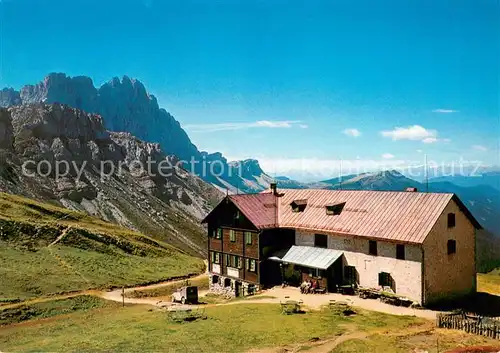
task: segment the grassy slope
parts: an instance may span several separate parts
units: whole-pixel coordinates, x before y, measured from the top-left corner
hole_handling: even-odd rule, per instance
[[[119,303],[108,301],[94,296],[86,295],[85,295],[64,299],[19,306],[19,307],[4,309],[0,308],[0,326],[13,324],[30,320],[43,319],[66,314],[89,311],[95,309],[109,307],[118,307],[122,305]]]
[[[54,206],[7,194],[0,193],[0,277],[2,281],[0,288],[0,301],[15,298],[27,298],[69,291],[153,282],[203,271],[202,260],[187,255],[172,246],[158,241],[144,235],[78,212],[74,212]],[[68,226],[67,234],[59,243],[52,247],[48,247]]]
[[[130,352],[135,351],[190,352],[244,352],[252,348],[273,347],[294,344],[303,344],[305,348],[312,344],[308,341],[314,338],[325,339],[333,337],[349,332],[367,332],[367,338],[360,341],[348,342],[338,347],[334,352],[406,352],[415,347],[427,348],[431,353],[437,338],[441,343],[441,349],[469,344],[492,343],[485,338],[452,331],[433,330],[431,322],[413,317],[400,317],[372,312],[361,312],[357,315],[347,318],[337,316],[328,310],[296,315],[281,315],[279,305],[265,304],[242,304],[208,308],[206,312],[208,319],[194,322],[177,324],[168,320],[165,311],[149,311],[148,307],[138,306],[119,308],[113,307],[101,308],[86,312],[79,312],[50,321],[34,321],[25,323],[19,326],[11,326],[0,328],[0,351],[115,351]],[[352,347],[363,348],[357,350]]]
[[[500,296],[500,269],[497,269],[487,274],[478,274],[478,291],[488,293],[493,295]]]

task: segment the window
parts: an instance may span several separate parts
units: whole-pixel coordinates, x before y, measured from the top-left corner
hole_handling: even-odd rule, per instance
[[[406,259],[405,258],[405,246],[401,244],[397,244],[396,247],[396,258],[402,260]]]
[[[310,268],[309,271],[309,276],[315,278],[321,278],[322,276],[322,270],[317,269],[313,268]]]
[[[370,255],[374,255],[376,256],[378,252],[377,249],[377,242],[372,240],[369,240],[369,253]]]
[[[245,263],[246,270],[250,271],[251,272],[256,272],[256,261],[252,259],[246,259],[246,265]]]
[[[235,266],[239,269],[243,268],[242,267],[242,259],[241,257],[237,257],[237,266]]]
[[[225,266],[230,266],[230,256],[229,254],[225,254],[225,257],[224,262]]]
[[[457,241],[449,239],[447,243],[447,251],[448,255],[455,254],[456,252],[456,242]]]
[[[327,248],[327,235],[323,234],[315,234],[314,242],[314,246],[316,247],[323,248]]]
[[[295,200],[289,205],[292,207],[292,211],[295,212],[304,212],[305,209],[307,205],[307,200]]]
[[[337,204],[329,205],[327,205],[325,206],[327,215],[340,215],[346,203],[345,202]]]
[[[455,227],[456,223],[455,214],[453,213],[448,213],[448,228],[452,228]]]
[[[344,279],[347,284],[356,284],[357,282],[357,277],[356,270],[354,266],[345,266],[344,269]]]
[[[235,242],[236,240],[236,235],[234,230],[232,228],[230,231],[230,240],[231,242]]]
[[[247,245],[251,245],[252,243],[252,233],[250,232],[245,232],[245,242]]]
[[[215,239],[221,239],[222,237],[222,230],[223,229],[219,228],[215,230],[214,229],[213,235]]]
[[[211,255],[211,262],[217,264],[221,263],[220,262],[220,253],[217,252],[213,252],[212,250]]]
[[[236,268],[237,266],[237,256],[232,255],[231,258],[231,267]]]
[[[380,274],[379,272],[379,285],[383,287],[391,287],[391,289],[393,285],[393,281],[392,278],[390,274],[385,272],[381,272]]]

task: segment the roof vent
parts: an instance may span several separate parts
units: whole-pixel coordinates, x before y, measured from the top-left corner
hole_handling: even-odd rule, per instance
[[[325,206],[327,215],[340,215],[346,203],[347,202],[345,202],[341,203],[328,205]]]
[[[307,205],[307,200],[305,199],[301,199],[299,200],[295,200],[291,202],[290,206],[292,207],[292,211],[295,212],[303,212],[305,209]]]
[[[418,191],[417,188],[413,187],[408,187],[407,189],[406,187],[406,192],[416,192]]]

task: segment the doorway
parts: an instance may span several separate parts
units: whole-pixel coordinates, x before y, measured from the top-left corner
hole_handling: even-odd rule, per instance
[[[236,281],[235,284],[235,296],[238,297],[242,294],[241,293],[242,283],[238,281]]]

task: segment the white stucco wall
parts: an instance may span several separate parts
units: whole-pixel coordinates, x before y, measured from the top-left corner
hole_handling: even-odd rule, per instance
[[[344,265],[355,266],[359,276],[359,285],[362,287],[375,288],[379,288],[378,281],[379,272],[386,272],[391,274],[395,284],[396,293],[420,303],[422,302],[422,255],[421,246],[405,244],[405,260],[400,260],[396,259],[396,244],[387,242],[377,241],[378,255],[374,256],[368,254],[369,250],[369,240],[357,237],[348,237],[330,234],[328,237],[328,248],[344,251],[345,262]],[[314,246],[314,233],[302,231],[296,231],[296,245],[309,246]]]

